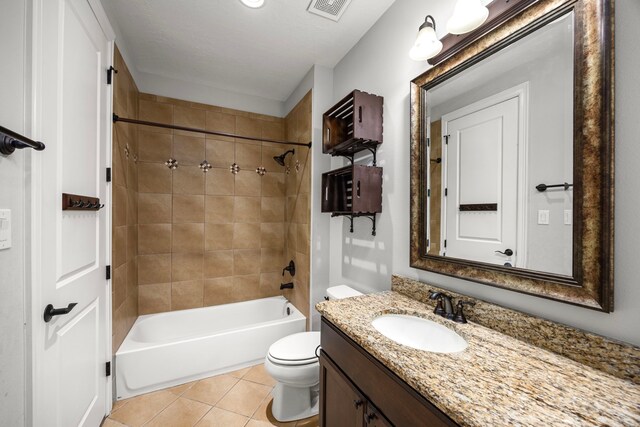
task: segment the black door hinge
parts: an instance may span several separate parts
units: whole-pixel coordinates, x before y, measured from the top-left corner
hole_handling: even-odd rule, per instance
[[[446,249],[447,245],[447,241],[445,238],[444,242],[444,246]]]
[[[427,138],[427,145],[429,148],[430,144],[430,138]]]
[[[111,278],[111,267],[112,266],[108,265],[106,267],[106,280],[110,280]]]
[[[112,169],[109,167],[107,167],[106,170],[106,182],[111,182],[112,178]]]
[[[106,362],[105,373],[107,377],[111,376],[111,362]]]
[[[430,239],[427,239],[426,243],[427,247],[430,245]]]
[[[428,192],[427,196],[430,197],[431,196],[431,192],[429,188],[428,191]]]
[[[111,86],[112,82],[113,73],[117,74],[119,72],[112,66],[110,66],[107,70],[107,84]]]
[[[448,196],[448,188],[445,188],[445,196]]]
[[[450,136],[451,135],[446,135],[444,136],[445,140],[445,145],[448,145],[449,140]]]

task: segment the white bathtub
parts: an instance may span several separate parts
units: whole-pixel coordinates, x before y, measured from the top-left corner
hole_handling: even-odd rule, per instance
[[[305,330],[306,317],[282,296],[203,308],[140,316],[116,353],[116,384],[117,398],[122,399],[156,390],[239,369],[262,362],[270,345],[282,337]]]

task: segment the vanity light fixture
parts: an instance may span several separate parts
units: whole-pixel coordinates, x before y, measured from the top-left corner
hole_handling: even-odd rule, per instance
[[[259,8],[263,6],[264,4],[264,0],[239,0],[246,6],[252,8]]]
[[[427,15],[423,24],[419,27],[419,31],[415,42],[409,53],[410,58],[417,61],[423,61],[431,58],[437,55],[441,51],[443,46],[435,32],[436,26],[434,18],[431,15]]]
[[[457,0],[453,14],[447,23],[447,33],[459,35],[472,31],[482,25],[486,20],[489,14],[488,8],[482,4],[481,0]]]

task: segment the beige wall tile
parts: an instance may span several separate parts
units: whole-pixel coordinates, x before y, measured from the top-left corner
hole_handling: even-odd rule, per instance
[[[133,259],[137,256],[138,236],[138,227],[134,225],[135,226],[127,226],[127,260]]]
[[[284,211],[285,212],[285,197],[261,197],[261,222],[283,222],[285,219]]]
[[[163,134],[141,131],[138,135],[138,156],[140,161],[145,162],[163,163],[169,159],[172,155],[172,144],[173,136],[169,134]]]
[[[171,224],[142,224],[138,226],[138,253],[142,255],[147,254],[169,253],[171,250]]]
[[[148,194],[140,193],[138,197],[139,214],[138,218],[140,224],[148,224],[171,223],[172,217],[172,198],[171,194]]]
[[[204,196],[200,195],[189,195],[173,194],[173,210],[172,221],[173,223],[204,222]]]
[[[243,250],[234,250],[234,276],[254,274],[260,273],[260,269],[261,249],[245,249]]]
[[[133,189],[128,189],[127,194],[127,225],[137,225],[139,221],[139,211],[138,192]]]
[[[237,174],[235,176],[235,196],[261,196],[261,180],[268,176],[270,174],[266,174],[263,178],[259,175],[253,170],[242,170]]]
[[[234,195],[235,181],[234,175],[229,171],[228,167],[224,169],[220,168],[212,168],[206,175],[206,195]]]
[[[255,138],[261,138],[261,121],[256,119],[251,118],[242,116],[236,116],[236,133],[237,135]]]
[[[234,230],[233,245],[234,249],[251,249],[260,248],[261,230],[260,224],[256,223],[236,223],[234,226]]]
[[[138,281],[139,285],[157,283],[167,283],[171,281],[171,254],[156,254],[154,255],[143,255],[138,257]]]
[[[234,276],[234,293],[240,301],[244,301],[256,299],[260,297],[260,274],[251,274],[253,275],[238,276]]]
[[[285,139],[284,120],[280,120],[278,121],[261,121],[261,134],[262,138],[282,141]]]
[[[195,281],[175,282],[172,283],[171,310],[179,310],[203,307],[203,280],[193,280]]]
[[[295,251],[297,247],[297,224],[293,223],[287,223],[286,232],[287,234],[286,239],[287,249]]]
[[[141,99],[139,102],[139,120],[155,122],[166,124],[172,124],[173,120],[173,106],[170,104],[165,104]],[[157,127],[145,126],[141,127],[142,130],[158,133],[171,133],[171,130]]]
[[[236,119],[235,115],[220,112],[206,111],[206,129],[210,131],[220,132],[230,134],[236,134]],[[234,142],[234,139],[220,136],[219,139],[230,141]]]
[[[139,286],[139,302],[138,309],[140,315],[164,312],[170,311],[171,305],[171,283],[164,283],[162,284],[148,284]]]
[[[220,277],[222,278],[205,279],[204,284],[204,306],[210,306],[224,304],[239,301],[239,300],[234,294],[234,290],[233,277]]]
[[[288,264],[288,260],[285,262],[283,249],[271,248],[262,248],[261,251],[261,273],[277,272],[281,272],[285,265]]]
[[[284,223],[261,223],[261,248],[284,248],[284,240],[285,236],[284,231]]]
[[[114,311],[120,307],[124,302],[126,298],[127,291],[128,269],[127,270],[128,264],[125,263],[119,267],[114,270],[112,281],[113,297],[112,305]]]
[[[199,165],[205,158],[205,137],[192,136],[193,134],[190,135],[175,135],[173,138],[173,156],[179,163],[179,168],[188,165]]]
[[[283,277],[280,272],[272,272],[268,273],[260,273],[260,290],[261,298],[280,295],[280,290],[279,288],[281,283],[289,282],[290,276]]]
[[[118,267],[126,262],[127,252],[127,226],[122,226],[120,227],[116,227],[114,232],[113,243],[114,252],[113,253],[113,260],[114,268]]]
[[[173,171],[173,194],[183,194],[202,195],[204,194],[205,174],[202,170],[195,166],[183,166]]]
[[[233,239],[234,227],[233,223],[217,224],[207,223],[205,226],[205,251],[229,250],[233,248]]]
[[[141,161],[138,165],[138,191],[141,193],[171,193],[172,189],[172,172],[166,165],[159,163],[142,163]]]
[[[233,223],[234,201],[234,197],[226,196],[207,196],[205,202],[206,207],[205,220],[208,223]]]
[[[310,209],[309,208],[309,196],[306,194],[299,194],[297,198],[296,205],[294,210],[294,214],[293,221],[300,224],[302,223],[305,224],[309,222]]]
[[[234,222],[244,222],[255,223],[261,221],[261,197],[235,197],[234,202],[234,210],[233,214]]]
[[[235,154],[235,143],[227,141],[215,139],[206,139],[206,157],[208,161],[213,167],[226,169],[236,161]]]
[[[172,253],[200,253],[204,252],[204,223],[182,223],[180,224],[173,224],[172,229],[172,243],[171,248]]]
[[[212,251],[210,252],[206,252],[204,256],[204,278],[208,279],[233,276],[234,263],[234,258],[233,251]]]
[[[203,277],[203,252],[198,253],[172,253],[171,272],[171,281],[174,282],[202,279]]]
[[[284,173],[268,173],[262,177],[262,197],[283,197],[285,194],[284,177]]]
[[[236,153],[235,154],[236,163],[240,165],[243,170],[253,170],[258,167],[262,166],[262,147],[259,145],[244,144],[240,143],[235,143],[235,149]]]
[[[206,125],[206,121],[205,110],[199,109],[180,106],[176,106],[174,109],[174,123],[175,125],[199,129],[205,129]]]
[[[127,209],[128,197],[127,188],[123,186],[116,185],[113,189],[113,218],[112,225],[113,227],[122,226],[127,224]]]
[[[280,173],[284,171],[284,168],[274,161],[273,157],[282,155],[286,150],[286,146],[264,143],[262,145],[262,160],[261,164],[266,168],[268,172]]]
[[[309,254],[310,237],[309,224],[299,224],[296,228],[296,250],[304,254]]]

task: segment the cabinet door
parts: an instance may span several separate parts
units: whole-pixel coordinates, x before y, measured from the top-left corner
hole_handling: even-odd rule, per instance
[[[367,427],[394,427],[391,423],[372,403],[367,401],[367,406],[365,412],[365,422]]]
[[[320,359],[320,426],[323,427],[364,427],[364,413],[366,402],[364,398],[351,383],[333,363],[321,352]]]

